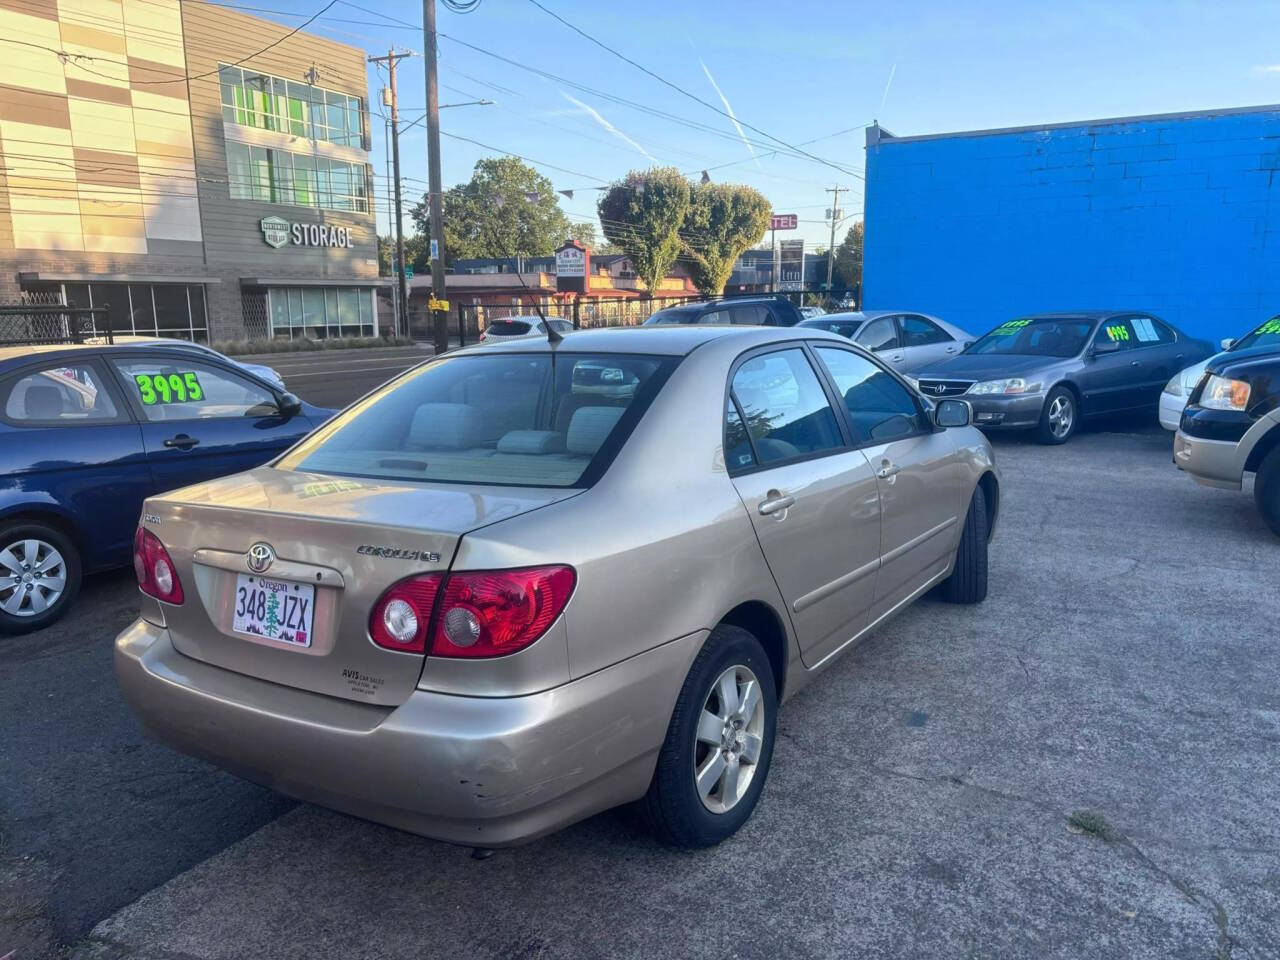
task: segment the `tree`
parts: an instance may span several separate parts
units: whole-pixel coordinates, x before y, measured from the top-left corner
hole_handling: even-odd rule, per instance
[[[833,270],[833,285],[849,290],[860,288],[862,279],[864,236],[864,225],[861,221],[854,224],[847,232],[843,240],[836,249]]]
[[[623,180],[614,183],[599,199],[598,210],[605,237],[626,252],[651,296],[679,256],[681,242],[679,232],[689,211],[692,190],[689,181],[674,167],[629,172]]]
[[[597,245],[596,233],[594,224],[590,222],[582,222],[569,225],[568,237],[577,241],[594,253]]]
[[[377,239],[377,247],[379,275],[385,276],[392,274],[392,260],[394,253],[394,241],[392,237],[379,235]]]
[[[706,296],[720,296],[739,256],[748,248],[762,239],[770,223],[771,205],[763,194],[751,187],[733,184],[717,184],[706,182],[693,187],[690,207],[682,228],[682,247],[690,263],[690,271],[694,284]]]
[[[451,187],[442,197],[445,256],[450,263],[454,259],[550,255],[569,233],[569,222],[559,207],[552,182],[527,164],[514,157],[503,157],[479,159],[469,182]],[[415,205],[411,214],[420,236],[430,236],[429,207],[424,196],[423,202]]]

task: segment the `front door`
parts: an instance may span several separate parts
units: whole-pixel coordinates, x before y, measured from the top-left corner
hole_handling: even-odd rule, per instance
[[[755,355],[744,361],[733,374],[731,399],[726,415],[725,458],[736,488],[750,516],[767,563],[785,601],[806,665],[812,667],[849,641],[866,625],[873,600],[880,549],[880,523],[877,481],[865,456],[848,444],[826,394],[804,349],[796,347]]]
[[[156,353],[112,358],[112,362],[142,423],[143,441],[156,493],[257,467],[289,447],[312,429],[304,415],[286,416],[279,411],[275,394],[255,380],[221,366],[171,354]]]
[[[1140,385],[1144,377],[1143,367],[1147,359],[1146,352],[1137,348],[1135,332],[1128,318],[1110,318],[1101,323],[1093,338],[1090,356],[1080,376],[1083,391],[1084,413],[1090,415],[1115,413],[1139,405],[1141,393]]]
[[[875,353],[881,360],[898,368],[905,362],[906,356],[903,350],[900,334],[895,316],[883,316],[867,321],[854,337],[854,341],[866,349]]]
[[[905,314],[898,317],[903,346],[904,360],[900,369],[905,372],[910,372],[947,359],[958,354],[962,349],[960,344],[948,333],[927,317],[914,314]]]
[[[955,447],[945,432],[935,431],[927,414],[912,394],[897,378],[851,350],[824,345],[814,347],[844,401],[855,440],[861,446],[877,479],[881,511],[881,554],[871,619],[880,618],[941,573],[954,553],[966,504],[960,503],[961,471]]]

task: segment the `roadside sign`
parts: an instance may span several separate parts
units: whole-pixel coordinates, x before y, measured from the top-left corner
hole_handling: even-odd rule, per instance
[[[798,214],[773,214],[771,217],[770,229],[775,231],[778,230],[793,230],[798,228]]]
[[[439,248],[437,240],[433,238],[430,241],[430,247],[429,256],[430,260],[435,261],[439,259]]]
[[[449,301],[447,300],[438,300],[432,297],[428,302],[428,307],[430,311],[448,311],[450,306]]]
[[[407,264],[404,268],[404,275],[407,280],[411,279],[415,276],[413,264]]]

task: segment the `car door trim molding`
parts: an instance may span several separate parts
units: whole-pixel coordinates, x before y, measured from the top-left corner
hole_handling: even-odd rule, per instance
[[[956,524],[957,518],[953,516],[932,528],[920,534],[883,555],[880,562],[886,564],[895,560],[926,541],[936,536]]]
[[[845,588],[877,571],[882,563],[881,558],[877,558],[806,594],[796,599],[792,605],[792,612],[799,613]]]

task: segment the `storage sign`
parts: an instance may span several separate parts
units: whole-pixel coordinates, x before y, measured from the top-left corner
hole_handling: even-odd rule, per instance
[[[340,227],[323,224],[290,222],[279,216],[270,216],[262,219],[260,225],[264,240],[271,247],[279,249],[289,245],[307,247],[317,247],[343,249],[351,249],[354,245],[352,229],[348,227]]]

